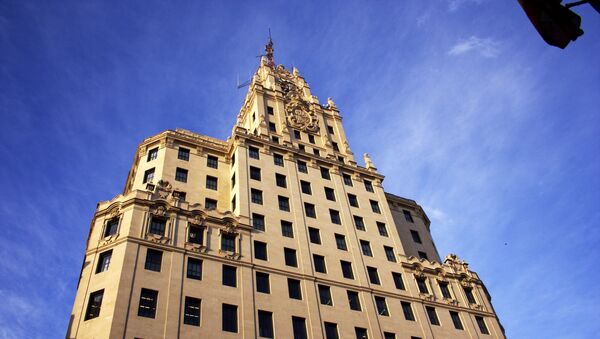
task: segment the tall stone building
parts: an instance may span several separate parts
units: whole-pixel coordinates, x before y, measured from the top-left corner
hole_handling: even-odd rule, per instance
[[[252,80],[230,138],[224,141],[181,129],[165,131],[145,140],[139,145],[122,194],[98,204],[89,233],[84,260],[68,331],[67,338],[494,338],[505,338],[483,283],[465,262],[449,254],[442,263],[429,231],[430,221],[417,202],[384,192],[383,177],[365,153],[363,167],[357,163],[346,138],[339,110],[331,99],[321,105],[296,67],[289,71],[274,62],[271,41]]]

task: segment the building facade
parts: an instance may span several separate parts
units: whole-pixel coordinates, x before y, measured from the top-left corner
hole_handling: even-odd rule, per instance
[[[427,215],[416,202],[384,192],[383,177],[365,153],[364,166],[358,165],[346,139],[340,113],[332,99],[321,105],[295,67],[291,72],[273,62],[272,42],[253,77],[230,138],[224,141],[180,129],[166,131],[145,140],[139,145],[123,193],[110,200],[99,203],[90,228],[80,279],[66,338],[478,338],[505,338],[482,280],[455,255],[448,255],[442,263],[431,237]]]

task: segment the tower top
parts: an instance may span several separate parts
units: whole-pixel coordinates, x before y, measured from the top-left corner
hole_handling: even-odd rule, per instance
[[[265,47],[265,49],[267,60],[267,66],[271,68],[271,69],[275,69],[275,65],[273,53],[274,52],[273,43],[271,36],[271,33],[269,28],[269,40]]]

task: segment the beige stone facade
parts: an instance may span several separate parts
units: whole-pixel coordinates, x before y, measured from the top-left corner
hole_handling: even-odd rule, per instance
[[[291,72],[274,64],[270,52],[255,73],[230,138],[224,141],[183,130],[165,131],[140,143],[123,194],[98,204],[91,226],[67,338],[505,338],[481,279],[453,254],[442,262],[429,232],[430,221],[417,202],[384,192],[383,177],[365,154],[365,167],[358,165],[347,141],[338,109],[331,98],[322,106],[296,68]]]

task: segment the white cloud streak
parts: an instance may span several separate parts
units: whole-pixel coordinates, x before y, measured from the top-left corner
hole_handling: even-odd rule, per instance
[[[488,58],[495,58],[500,54],[499,43],[491,38],[479,38],[475,36],[472,36],[465,40],[462,40],[453,45],[448,52],[449,55],[458,56],[469,52],[473,52],[477,53],[482,56]]]

